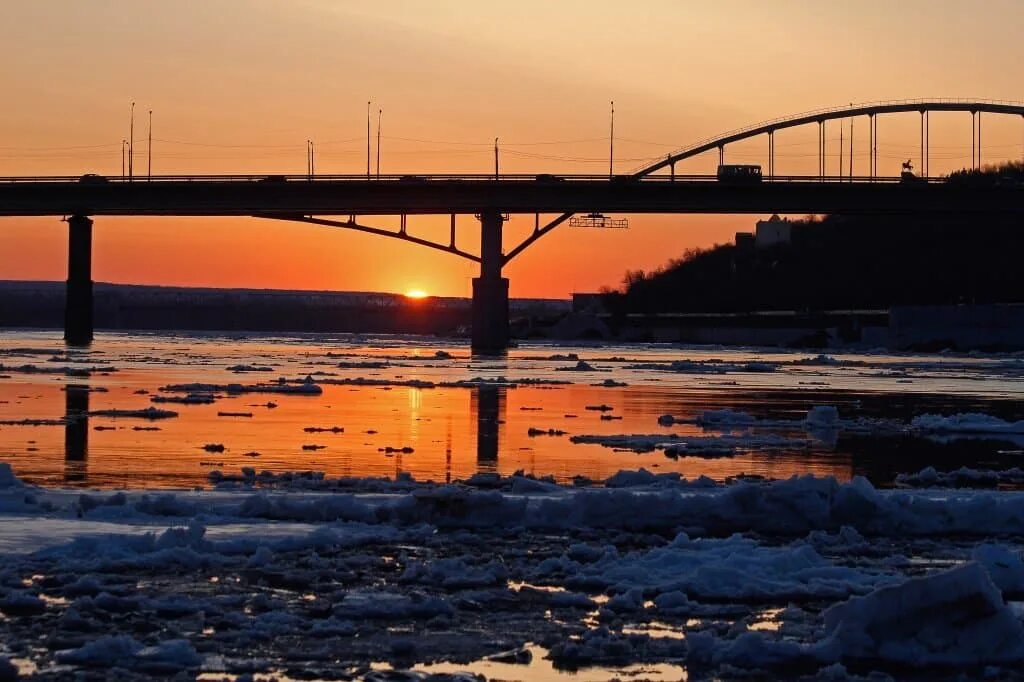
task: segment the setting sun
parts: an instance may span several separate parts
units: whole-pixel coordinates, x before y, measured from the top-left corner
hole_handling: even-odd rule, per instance
[[[420,289],[410,289],[404,294],[407,298],[416,299],[422,299],[428,297],[428,293]]]

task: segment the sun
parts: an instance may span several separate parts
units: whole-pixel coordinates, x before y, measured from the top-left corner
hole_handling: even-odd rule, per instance
[[[409,289],[404,294],[407,298],[414,299],[422,299],[428,297],[428,293],[423,290],[419,289]]]

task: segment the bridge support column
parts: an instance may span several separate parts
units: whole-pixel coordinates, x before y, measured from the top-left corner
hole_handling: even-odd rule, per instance
[[[481,266],[480,277],[473,279],[472,322],[471,348],[473,353],[488,354],[499,354],[507,349],[509,341],[509,300],[508,295],[509,281],[501,275],[504,257],[502,251],[502,231],[504,219],[499,211],[489,211],[480,214],[481,230]]]
[[[73,346],[87,346],[93,339],[93,283],[91,273],[92,239],[92,228],[93,222],[88,216],[74,215],[67,220],[69,232],[68,261],[68,275],[66,285],[65,328],[64,338],[67,344]]]

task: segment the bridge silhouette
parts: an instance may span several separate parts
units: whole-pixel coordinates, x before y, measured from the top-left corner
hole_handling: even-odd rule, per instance
[[[349,229],[407,241],[480,263],[480,276],[473,280],[472,347],[475,352],[500,352],[509,345],[508,279],[501,275],[504,265],[577,213],[773,213],[1024,212],[1024,186],[999,183],[988,185],[950,183],[929,176],[929,129],[931,112],[969,112],[972,130],[972,169],[982,166],[982,114],[1018,116],[1024,121],[1024,103],[988,100],[929,99],[859,104],[814,111],[767,121],[702,140],[623,175],[315,175],[202,175],[105,178],[97,175],[0,178],[0,216],[67,216],[69,244],[65,337],[70,345],[88,344],[93,337],[91,259],[92,217],[103,215],[172,216],[247,216]],[[878,174],[878,117],[907,111],[920,113],[919,178],[886,177]],[[677,175],[677,163],[716,150],[720,166],[726,163],[728,144],[766,136],[766,172],[755,182],[700,175]],[[826,126],[829,121],[865,116],[869,123],[869,171],[867,175],[827,175]],[[806,125],[818,126],[818,174],[807,176],[776,175],[774,134],[778,131]],[[409,215],[450,215],[449,242],[435,242],[409,234],[406,219]],[[510,214],[534,214],[535,230],[507,253],[503,251],[503,225]],[[480,251],[477,256],[457,246],[457,217],[468,215],[479,221]],[[397,232],[362,223],[366,216],[400,216]],[[558,214],[542,224],[541,214]]]

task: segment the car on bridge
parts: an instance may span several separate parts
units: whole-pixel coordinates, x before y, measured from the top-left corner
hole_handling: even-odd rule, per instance
[[[93,173],[89,173],[82,175],[79,179],[79,183],[84,184],[105,184],[109,183],[108,177]]]
[[[546,184],[557,183],[564,182],[564,178],[553,174],[543,173],[535,176],[535,181],[539,183]]]
[[[762,169],[760,165],[755,165],[723,164],[718,166],[717,173],[717,178],[719,182],[734,184],[756,184],[762,182]]]

